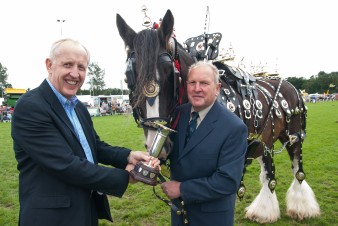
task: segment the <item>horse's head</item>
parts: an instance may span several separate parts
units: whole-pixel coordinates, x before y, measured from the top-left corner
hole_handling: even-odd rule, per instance
[[[180,96],[179,90],[182,88],[180,84],[184,84],[180,76],[180,71],[186,74],[187,66],[184,65],[178,69],[175,61],[179,61],[178,57],[181,51],[187,54],[182,46],[176,42],[172,35],[174,28],[174,17],[169,9],[163,18],[161,25],[158,29],[146,29],[137,33],[131,28],[119,14],[117,14],[116,21],[119,33],[125,44],[127,55],[126,81],[130,92],[130,102],[133,108],[133,114],[136,121],[139,125],[143,127],[146,140],[145,148],[149,149],[155,136],[157,129],[162,125],[172,128],[174,110],[181,100],[186,101],[185,97]]]

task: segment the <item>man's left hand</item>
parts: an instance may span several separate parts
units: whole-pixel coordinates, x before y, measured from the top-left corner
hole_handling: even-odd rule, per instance
[[[180,191],[180,186],[181,182],[175,181],[166,181],[168,182],[161,183],[161,187],[164,194],[166,194],[169,199],[173,199],[178,198],[181,196]]]

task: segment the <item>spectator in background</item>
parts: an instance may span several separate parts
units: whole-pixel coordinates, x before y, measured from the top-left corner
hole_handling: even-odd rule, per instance
[[[116,104],[112,104],[112,114],[116,114]]]

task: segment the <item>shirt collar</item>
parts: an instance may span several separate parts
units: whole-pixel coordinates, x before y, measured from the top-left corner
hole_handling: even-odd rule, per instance
[[[211,105],[204,109],[198,112],[199,114],[200,121],[202,121],[205,117],[206,115],[210,110],[213,105],[212,103]],[[191,112],[195,111],[193,107],[191,108]]]
[[[78,102],[78,98],[76,96],[72,96],[69,101],[66,97],[65,97],[59,92],[58,92],[49,80],[48,78],[46,79],[51,88],[55,94],[62,105],[64,108],[67,105],[73,106],[75,107]]]

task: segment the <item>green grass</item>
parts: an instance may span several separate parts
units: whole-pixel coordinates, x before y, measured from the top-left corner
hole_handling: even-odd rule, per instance
[[[306,180],[313,190],[321,209],[321,217],[298,222],[287,217],[285,213],[285,194],[292,181],[289,158],[286,151],[275,156],[277,185],[276,191],[281,211],[281,219],[271,225],[286,226],[337,225],[338,205],[338,185],[337,181],[338,177],[338,102],[319,102],[315,104],[308,103],[307,136],[303,145],[303,155],[304,169],[307,176]],[[106,221],[100,221],[100,226],[116,225],[123,226],[127,225],[140,226],[170,225],[169,207],[163,202],[157,199],[153,193],[152,187],[140,183],[130,185],[122,198],[109,197],[114,223]],[[16,166],[10,134],[10,123],[0,123],[0,167],[1,171],[0,178],[0,226],[12,226],[17,225],[19,208],[18,199],[18,173]],[[115,115],[93,118],[96,129],[102,140],[117,146],[123,146],[137,150],[144,150],[144,143],[143,130],[137,127],[132,116]],[[259,225],[244,218],[244,210],[254,199],[260,190],[259,175],[261,166],[255,161],[248,168],[245,181],[247,192],[242,201],[236,200],[235,225]],[[157,192],[162,195],[158,187]]]

